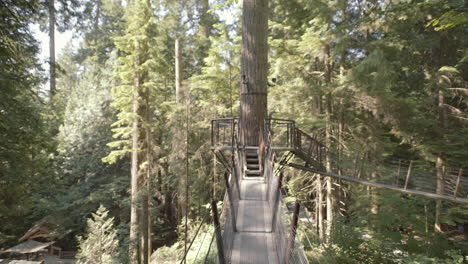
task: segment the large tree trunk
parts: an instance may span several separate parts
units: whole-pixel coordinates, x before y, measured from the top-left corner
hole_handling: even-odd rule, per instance
[[[240,124],[241,132],[241,143],[245,145],[255,146],[259,146],[259,136],[263,135],[264,121],[267,116],[267,86],[268,64],[268,0],[243,0],[242,28],[242,46],[241,69]]]
[[[151,113],[149,99],[149,91],[142,91],[139,96],[145,103],[140,106],[139,115],[144,121],[144,123],[140,125],[139,144],[140,154],[139,163],[138,167],[139,171],[138,187],[141,194],[139,200],[140,208],[140,250],[139,248],[140,256],[140,263],[145,264],[149,264],[149,245],[150,237],[149,228],[150,224],[149,219],[150,210],[149,205],[149,192],[151,172],[152,158],[151,159],[152,142],[150,125],[151,121]],[[146,162],[146,166],[142,166],[144,162]]]
[[[50,65],[49,72],[50,72],[49,76],[50,80],[49,79],[50,88],[49,93],[51,106],[53,103],[53,98],[55,94],[56,86],[56,66],[55,68],[56,63],[55,54],[55,21],[56,23],[55,14],[55,0],[49,0],[49,52],[50,56],[49,61]]]

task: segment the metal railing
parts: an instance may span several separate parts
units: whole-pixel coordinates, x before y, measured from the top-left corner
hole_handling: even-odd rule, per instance
[[[296,168],[303,169],[323,175],[376,187],[394,190],[405,193],[425,196],[429,198],[440,199],[463,203],[468,203],[468,174],[467,169],[444,167],[438,172],[435,166],[423,160],[415,161],[389,158],[382,160],[376,160],[367,153],[348,153],[328,148],[323,144],[324,140],[324,135],[309,135],[296,127],[295,132],[295,137],[294,154],[306,162],[305,166],[294,164],[290,164]],[[327,171],[324,164],[328,160],[331,171]]]
[[[278,150],[290,150],[294,149],[295,143],[295,122],[291,120],[279,119],[265,119],[265,128],[263,133],[265,140],[269,132],[271,136],[271,148]],[[235,140],[240,138],[239,123],[239,119],[236,117],[229,117],[227,118],[219,118],[211,120],[211,144],[213,148],[222,148],[231,149],[235,144]]]
[[[235,144],[235,137],[239,138],[238,119],[237,117],[229,117],[227,118],[219,118],[211,120],[211,143],[212,147],[216,148],[223,147],[233,147]]]
[[[312,136],[297,128],[295,128],[294,133],[295,142],[294,147],[295,154],[305,161],[309,163],[309,165],[319,166],[323,166],[323,161],[325,161],[326,149],[325,145],[321,143],[322,139],[318,136],[314,135]]]
[[[272,211],[271,218],[271,229],[274,239],[276,253],[279,263],[302,263],[300,264],[309,263],[304,251],[302,244],[297,234],[299,210],[299,201],[295,202],[294,210],[289,210],[284,198],[285,193],[282,187],[282,180],[283,182],[282,171],[278,177],[275,177],[275,154],[273,149],[271,146],[271,136],[268,135],[265,148],[264,173],[267,186],[267,197],[266,197]]]
[[[281,119],[265,119],[265,130],[264,134],[266,139],[270,134],[270,144],[273,149],[278,149],[291,150],[294,148],[295,142],[294,131],[295,133],[295,122],[291,120]]]

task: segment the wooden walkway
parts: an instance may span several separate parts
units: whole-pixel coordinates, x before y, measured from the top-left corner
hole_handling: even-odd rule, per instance
[[[255,179],[243,179],[241,183],[241,199],[239,202],[239,208],[237,218],[237,227],[238,231],[235,235],[234,240],[234,245],[232,251],[231,263],[236,264],[275,264],[279,263],[275,244],[274,237],[271,232],[271,226],[272,212],[266,198],[267,186],[262,177]]]

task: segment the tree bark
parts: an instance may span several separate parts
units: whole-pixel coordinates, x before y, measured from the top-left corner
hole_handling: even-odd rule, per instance
[[[259,136],[263,136],[264,121],[267,116],[267,86],[268,64],[268,0],[243,0],[242,27],[242,44],[241,67],[240,121],[241,135],[241,143],[244,145],[255,146],[259,146]]]
[[[55,0],[49,0],[49,52],[50,56],[49,61],[49,78],[50,78],[49,82],[50,88],[49,87],[50,104],[53,105],[53,98],[55,94],[56,88],[56,69],[55,46],[55,24],[56,20],[55,15]]]

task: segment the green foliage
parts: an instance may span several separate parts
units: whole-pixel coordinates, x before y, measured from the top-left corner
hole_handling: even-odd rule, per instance
[[[79,246],[79,250],[77,254],[78,263],[87,263],[106,264],[119,263],[117,253],[118,244],[117,233],[113,226],[113,222],[114,218],[108,218],[108,212],[105,207],[101,205],[96,212],[92,214],[92,220],[91,218],[87,220],[87,234],[85,239],[79,235],[77,239]]]
[[[118,140],[110,142],[109,146],[114,149],[103,161],[109,163],[114,163],[120,158],[131,151],[130,137],[132,132],[131,127],[133,120],[138,119],[142,120],[142,116],[132,112],[134,93],[138,94],[140,105],[144,104],[141,94],[150,92],[154,83],[148,77],[150,70],[154,67],[156,55],[151,34],[154,29],[152,11],[148,1],[136,1],[128,6],[124,18],[126,23],[126,27],[122,36],[115,37],[115,45],[121,54],[115,67],[120,83],[112,88],[112,107],[119,111],[117,115],[118,120],[112,124],[113,137]],[[135,80],[138,79],[138,87],[135,87]]]
[[[140,162],[140,169],[152,167],[148,179],[154,243],[158,249],[154,257],[157,262],[177,262],[182,256],[184,228],[177,220],[184,191],[179,181],[185,174],[185,140],[188,139],[190,238],[202,212],[201,207],[211,196],[209,189],[213,188],[222,193],[222,181],[215,177],[209,142],[209,120],[215,117],[236,116],[239,110],[240,38],[240,22],[228,26],[219,15],[229,8],[238,9],[238,0],[219,1],[207,8],[204,1],[126,1],[101,0],[83,1],[56,1],[59,32],[74,25],[81,38],[79,45],[69,45],[58,59],[57,89],[53,112],[42,104],[43,90],[40,86],[40,66],[36,63],[37,44],[27,27],[39,19],[45,31],[48,1],[1,1],[0,61],[0,245],[12,243],[39,217],[50,216],[59,227],[57,232],[64,236],[59,243],[72,250],[76,242],[67,239],[83,232],[86,224],[84,219],[101,204],[110,209],[108,213],[101,208],[88,223],[91,236],[97,235],[96,225],[107,226],[113,253],[123,256],[118,262],[126,263],[129,228],[129,161],[131,125],[136,118],[154,144],[146,149],[154,159]],[[366,158],[365,168],[387,173],[374,164],[396,157],[415,160],[427,167],[433,167],[437,156],[442,155],[446,166],[464,166],[467,159],[466,143],[468,139],[466,96],[467,57],[464,1],[339,1],[305,0],[287,1],[271,0],[269,52],[270,78],[276,78],[277,83],[269,82],[269,116],[294,119],[304,131],[321,134],[327,126],[331,132],[331,147],[350,157],[358,154]],[[446,202],[442,203],[441,219],[445,233],[433,233],[435,201],[335,181],[336,207],[343,216],[335,217],[330,244],[320,244],[312,229],[300,230],[316,240],[306,246],[305,237],[300,234],[312,263],[460,263],[466,253],[466,242],[460,241],[455,225],[467,222],[467,207]],[[317,176],[287,170],[288,191],[314,209],[317,195]],[[178,105],[174,104],[174,43],[176,38],[182,42],[182,85],[187,101]],[[206,240],[213,230],[206,225],[192,247],[206,249]],[[83,259],[94,249],[85,245],[93,239],[80,239]],[[132,107],[134,94],[147,112],[134,113]],[[116,217],[116,229],[110,227],[106,214]],[[442,108],[436,103],[440,94],[445,100]],[[371,206],[378,206],[379,214],[370,213]],[[194,260],[197,252],[190,251],[189,262]],[[57,137],[51,133],[56,127],[60,127]],[[328,105],[332,115],[325,116]]]
[[[29,25],[37,13],[37,3],[21,1],[1,1],[0,6],[0,15],[2,19],[0,26],[0,60],[1,69],[0,74],[0,223],[0,244],[9,245],[17,240],[17,235],[28,229],[28,222],[35,220],[33,215],[34,209],[40,202],[38,201],[42,194],[49,194],[54,185],[54,174],[51,168],[51,161],[53,145],[48,134],[47,127],[41,114],[46,110],[39,95],[39,72],[40,68],[37,62],[38,45],[29,29]]]
[[[239,80],[238,76],[240,71],[239,63],[240,53],[240,40],[238,36],[231,36],[226,25],[222,24],[216,24],[215,28],[219,31],[219,35],[211,36],[211,47],[208,52],[208,56],[204,59],[205,65],[202,69],[202,73],[192,77],[192,88],[191,93],[196,101],[196,108],[202,111],[199,115],[204,117],[213,115],[218,116],[235,116],[238,111],[239,85]],[[203,121],[207,121],[205,118]]]

